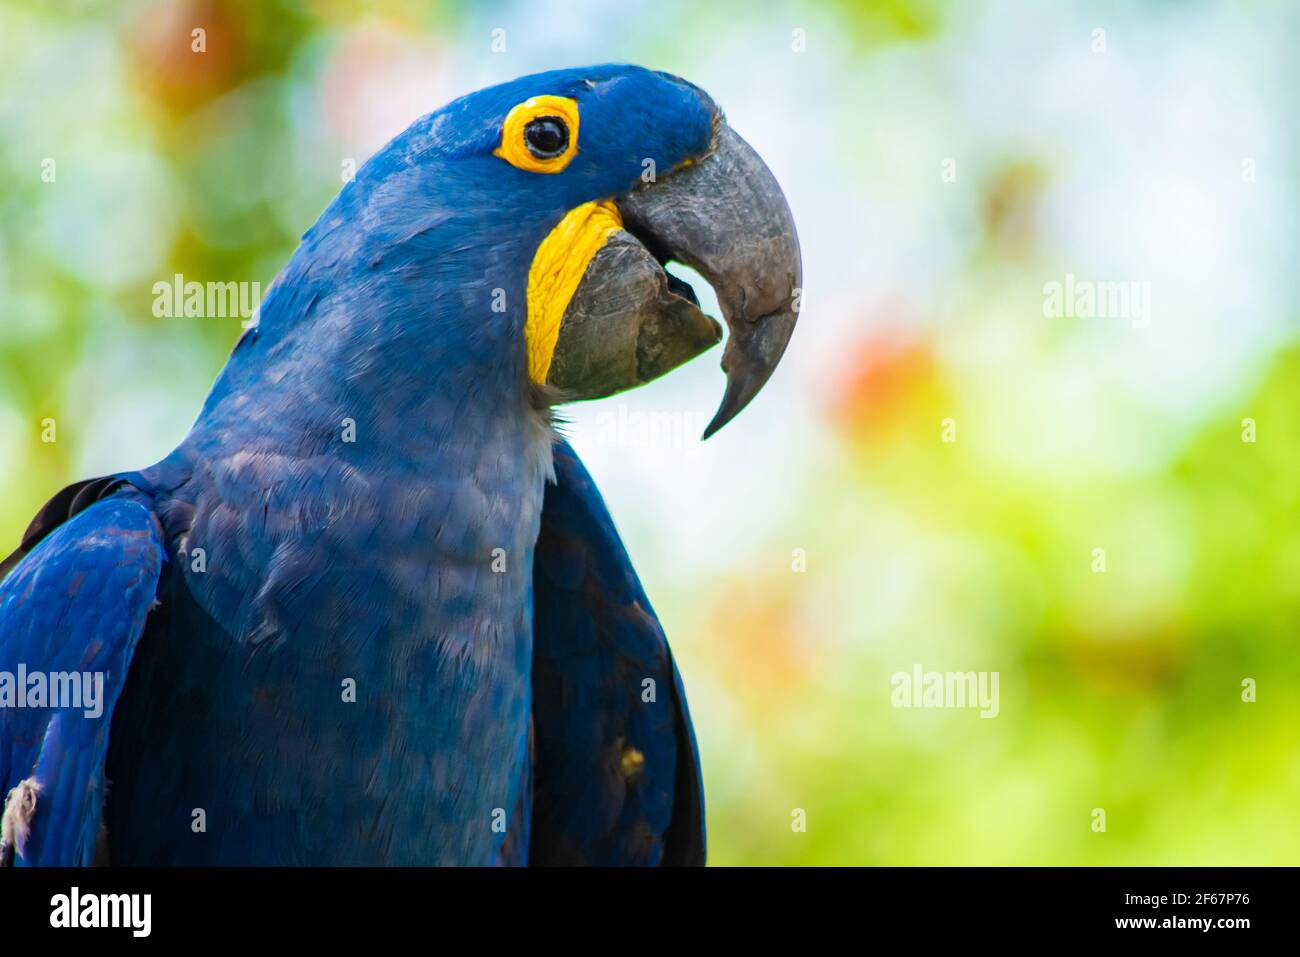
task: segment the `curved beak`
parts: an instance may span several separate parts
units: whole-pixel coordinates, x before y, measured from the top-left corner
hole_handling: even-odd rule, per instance
[[[573,398],[596,398],[651,381],[711,347],[722,335],[717,323],[701,312],[691,287],[662,269],[668,261],[679,261],[695,269],[714,286],[730,335],[721,363],[728,379],[724,399],[702,437],[708,438],[741,411],[765,385],[783,355],[796,321],[801,282],[801,256],[793,218],[778,183],[756,152],[722,121],[713,148],[704,158],[616,199],[625,229],[614,233],[592,259],[564,314],[547,382]]]

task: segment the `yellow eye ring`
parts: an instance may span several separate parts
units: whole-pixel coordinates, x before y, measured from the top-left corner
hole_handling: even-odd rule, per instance
[[[531,172],[551,174],[562,172],[576,154],[578,146],[579,112],[576,101],[570,98],[544,95],[530,98],[512,108],[503,123],[501,145],[492,153],[518,168]]]

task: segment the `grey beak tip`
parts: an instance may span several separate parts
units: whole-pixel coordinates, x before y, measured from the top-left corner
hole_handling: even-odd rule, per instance
[[[735,324],[723,358],[723,367],[726,374],[727,384],[723,399],[715,415],[702,435],[702,441],[708,439],[742,411],[765,386],[774,372],[788,345],[797,319],[796,313],[787,309],[769,314],[752,321]]]

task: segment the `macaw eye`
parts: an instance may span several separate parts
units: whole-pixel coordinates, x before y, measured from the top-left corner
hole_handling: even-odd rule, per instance
[[[553,174],[561,173],[577,154],[579,134],[579,112],[577,102],[571,98],[540,94],[518,104],[509,111],[502,125],[500,145],[493,151],[494,155],[527,172]]]
[[[563,154],[568,145],[569,137],[568,129],[562,118],[555,116],[542,116],[529,122],[524,129],[525,142],[532,155],[540,159],[551,159]]]

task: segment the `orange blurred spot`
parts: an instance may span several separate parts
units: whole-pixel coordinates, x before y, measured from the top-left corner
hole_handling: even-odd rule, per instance
[[[819,670],[822,656],[816,651],[816,644],[801,633],[794,596],[788,588],[771,580],[733,580],[722,584],[719,597],[711,609],[707,653],[714,658],[719,672],[729,676],[729,686],[743,691],[746,700],[761,708],[776,694],[806,680],[808,675]]]
[[[928,343],[900,329],[895,322],[891,328],[872,334],[847,350],[848,357],[835,379],[831,399],[831,414],[834,419],[852,431],[875,431],[901,417],[910,397],[923,390],[933,381],[936,366]]]
[[[183,0],[150,7],[137,21],[130,34],[133,39],[130,50],[133,65],[141,83],[151,97],[173,112],[186,112],[237,85],[240,77],[239,66],[243,45],[238,22],[220,4],[206,0]]]

